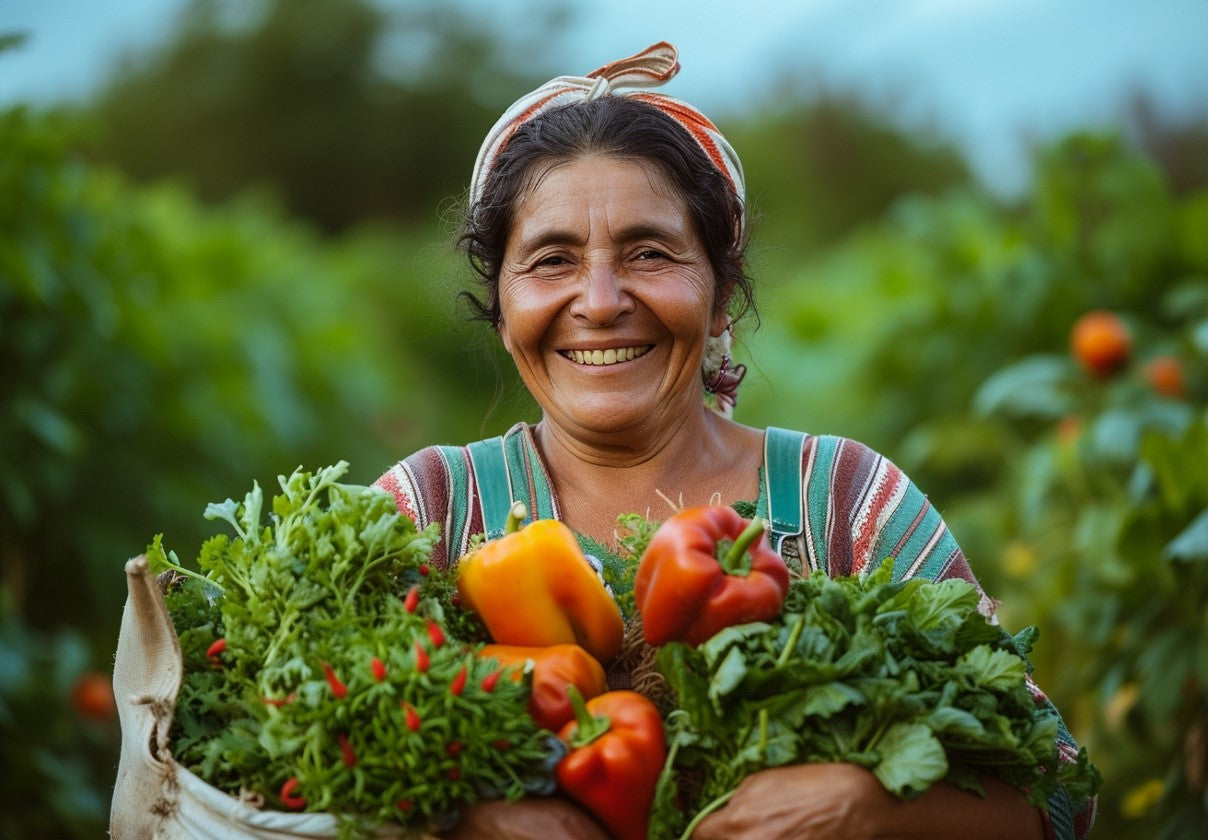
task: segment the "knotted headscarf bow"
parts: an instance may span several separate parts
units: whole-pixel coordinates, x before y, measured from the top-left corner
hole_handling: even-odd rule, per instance
[[[566,105],[594,100],[607,95],[629,96],[654,106],[684,127],[734,189],[740,201],[745,201],[745,187],[741,162],[733,149],[710,120],[694,107],[680,100],[646,90],[662,85],[674,77],[680,69],[676,47],[666,42],[659,42],[632,56],[609,63],[583,77],[560,76],[523,96],[511,105],[489,131],[479,151],[472,175],[470,191],[471,207],[480,201],[491,169],[513,135],[520,126],[545,111]]]

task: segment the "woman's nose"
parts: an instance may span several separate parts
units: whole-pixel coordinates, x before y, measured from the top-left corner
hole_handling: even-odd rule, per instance
[[[594,325],[605,326],[610,324],[623,314],[633,311],[634,302],[614,266],[606,262],[590,264],[584,272],[581,288],[572,307],[572,313]]]

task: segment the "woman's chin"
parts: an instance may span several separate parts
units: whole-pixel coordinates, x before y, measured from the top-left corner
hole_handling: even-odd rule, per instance
[[[566,411],[546,412],[546,417],[563,426],[580,434],[597,435],[627,435],[640,436],[672,423],[672,418],[668,417],[666,403],[651,399],[641,399],[631,395],[619,395],[611,397],[597,394],[577,401]]]

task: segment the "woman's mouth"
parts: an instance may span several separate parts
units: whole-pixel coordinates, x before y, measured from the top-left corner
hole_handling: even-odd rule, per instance
[[[564,357],[578,364],[593,366],[605,366],[635,359],[643,355],[653,348],[653,345],[643,345],[630,347],[588,350],[569,350],[559,351]]]

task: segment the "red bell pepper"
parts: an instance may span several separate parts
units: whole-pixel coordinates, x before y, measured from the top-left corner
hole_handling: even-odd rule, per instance
[[[561,729],[559,737],[569,745],[570,751],[555,768],[555,777],[561,789],[592,812],[618,840],[646,840],[649,817],[658,781],[666,758],[666,743],[660,714],[654,704],[643,695],[630,691],[607,692],[585,703],[577,689],[571,684],[568,693],[577,718]]]
[[[725,627],[774,618],[780,611],[788,590],[789,572],[784,562],[767,541],[765,523],[757,518],[749,523],[730,507],[710,506],[687,509],[667,520],[654,535],[640,561],[634,585],[635,602],[642,618],[645,640],[654,646],[680,640],[696,647]]]

